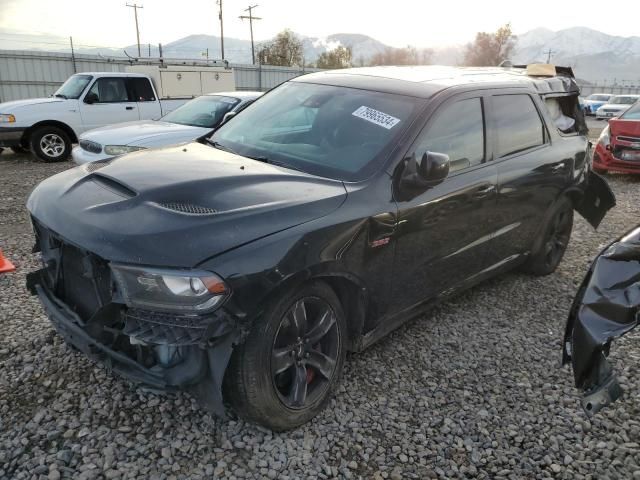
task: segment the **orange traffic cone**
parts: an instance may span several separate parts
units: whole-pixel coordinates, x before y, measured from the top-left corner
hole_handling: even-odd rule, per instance
[[[7,259],[3,256],[2,250],[0,250],[0,273],[6,273],[15,271],[15,266]]]

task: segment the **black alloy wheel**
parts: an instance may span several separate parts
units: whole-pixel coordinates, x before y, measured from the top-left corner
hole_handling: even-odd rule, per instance
[[[569,243],[573,225],[573,204],[569,198],[563,197],[557,203],[552,214],[546,222],[542,235],[543,239],[535,251],[531,252],[528,260],[523,266],[524,271],[538,276],[547,275],[555,271],[562,259]]]
[[[335,314],[328,302],[316,297],[306,297],[296,301],[282,318],[272,346],[271,365],[272,382],[280,400],[289,408],[296,409],[303,408],[308,404],[314,403],[326,393],[335,370],[340,349],[340,338]]]
[[[339,298],[329,285],[321,281],[312,281],[285,293],[280,293],[253,323],[245,341],[234,348],[224,379],[224,397],[236,413],[245,419],[277,431],[289,430],[305,423],[322,411],[339,381],[346,356],[348,338],[346,321]]]

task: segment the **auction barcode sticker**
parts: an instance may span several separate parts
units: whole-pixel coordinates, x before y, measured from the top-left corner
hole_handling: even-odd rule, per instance
[[[366,106],[361,106],[351,114],[358,117],[375,124],[384,128],[389,129],[393,128],[401,120],[385,113]]]

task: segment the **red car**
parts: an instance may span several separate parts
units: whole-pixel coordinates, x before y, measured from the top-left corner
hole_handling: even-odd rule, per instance
[[[640,102],[636,102],[619,117],[609,120],[608,126],[604,128],[597,142],[593,156],[593,168],[596,172],[603,173],[607,171],[613,171],[625,173],[640,173]]]

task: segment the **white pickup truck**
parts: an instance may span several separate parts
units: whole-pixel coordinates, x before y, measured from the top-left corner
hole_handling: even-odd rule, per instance
[[[70,155],[73,143],[77,143],[79,135],[85,131],[112,124],[131,121],[157,119],[179,107],[187,101],[204,93],[236,89],[232,70],[219,67],[156,67],[142,66],[129,68],[127,73],[113,72],[90,72],[73,75],[49,98],[39,98],[0,103],[0,147],[11,147],[15,150],[29,149],[40,159],[46,162],[63,161]]]

